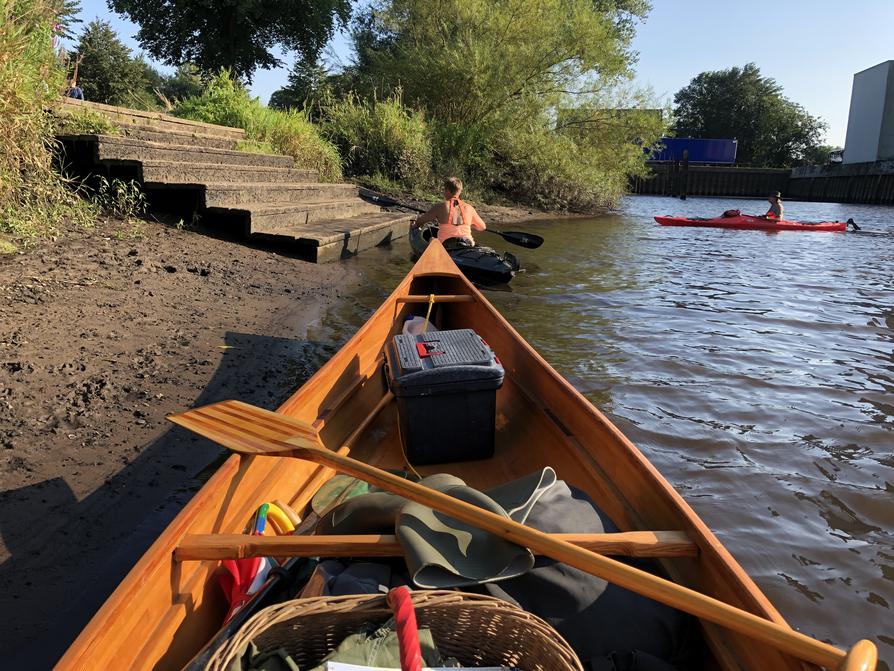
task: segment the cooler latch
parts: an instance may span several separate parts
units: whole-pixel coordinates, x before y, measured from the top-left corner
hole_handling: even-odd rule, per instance
[[[423,342],[417,342],[416,347],[417,353],[421,359],[422,358],[444,354],[444,351],[435,351],[435,344],[431,343]]]

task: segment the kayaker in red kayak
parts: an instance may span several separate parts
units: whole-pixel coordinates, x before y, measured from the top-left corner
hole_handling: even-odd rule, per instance
[[[763,218],[780,220],[784,218],[784,207],[781,198],[781,193],[777,191],[772,194],[768,197],[768,201],[770,204],[770,208]]]

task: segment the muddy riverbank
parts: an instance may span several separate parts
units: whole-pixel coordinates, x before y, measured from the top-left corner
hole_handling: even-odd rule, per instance
[[[173,411],[226,398],[239,398],[273,409],[316,369],[320,344],[307,341],[307,327],[359,277],[341,264],[316,266],[271,251],[147,221],[135,227],[107,220],[92,230],[73,232],[61,239],[0,260],[0,597],[0,612],[6,613],[0,633],[0,657],[21,668],[49,668],[139,556],[188,499],[220,452],[217,447],[171,427],[164,417]]]

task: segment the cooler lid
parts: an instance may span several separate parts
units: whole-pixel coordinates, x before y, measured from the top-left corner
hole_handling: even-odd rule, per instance
[[[395,392],[411,392],[416,388],[446,385],[462,392],[462,386],[467,383],[492,381],[494,389],[502,385],[503,369],[490,347],[470,328],[411,335],[396,335],[387,351],[392,386]]]

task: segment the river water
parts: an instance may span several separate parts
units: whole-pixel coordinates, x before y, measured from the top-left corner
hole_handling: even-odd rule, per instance
[[[487,296],[528,341],[635,442],[708,524],[794,627],[844,647],[865,636],[878,644],[883,669],[894,668],[894,254],[894,208],[816,203],[786,202],[787,217],[809,221],[854,218],[864,231],[858,234],[738,231],[659,227],[651,218],[658,213],[708,217],[732,208],[757,214],[767,210],[765,201],[725,199],[676,199],[639,196],[625,199],[616,213],[592,219],[560,219],[506,227],[539,233],[548,240],[539,250],[516,250],[527,270],[513,280],[511,291],[487,291]],[[389,247],[366,252],[350,262],[365,281],[328,313],[311,335],[316,342],[339,343],[349,337],[411,267],[409,246],[404,239]],[[480,234],[479,242],[504,247],[495,236]]]

